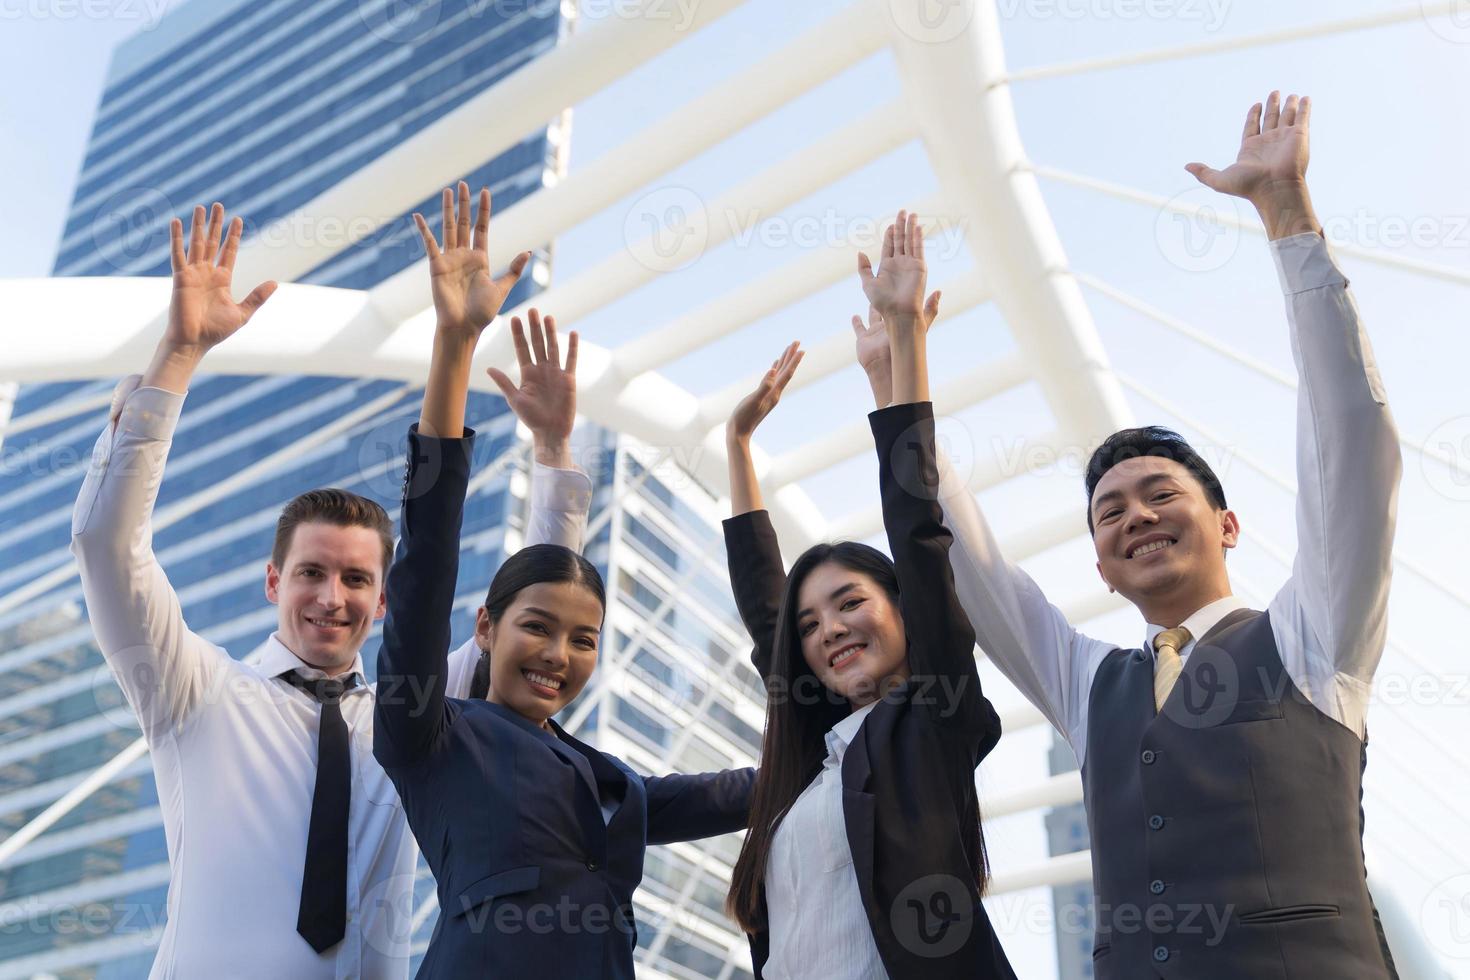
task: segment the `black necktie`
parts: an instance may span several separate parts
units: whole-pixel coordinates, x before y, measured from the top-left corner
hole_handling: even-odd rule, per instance
[[[318,737],[318,759],[296,931],[320,954],[340,942],[345,934],[350,790],[352,777],[347,727],[339,704],[344,693],[356,685],[356,675],[348,675],[345,681],[334,678],[309,679],[292,670],[280,676],[322,704]]]

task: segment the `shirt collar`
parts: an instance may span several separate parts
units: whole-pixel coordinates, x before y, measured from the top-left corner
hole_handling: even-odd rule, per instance
[[[309,679],[318,679],[328,676],[323,671],[307,664],[298,657],[281,642],[277,633],[272,633],[261,649],[258,668],[266,677],[275,678],[292,671],[297,671]],[[352,690],[367,690],[360,652],[354,658],[351,668],[345,673],[337,676],[344,680],[349,675],[357,675],[357,685]]]
[[[855,737],[863,722],[878,702],[876,700],[854,711],[833,726],[826,734],[825,739],[829,756],[840,760],[846,749]]]
[[[1179,653],[1183,656],[1187,651],[1192,649],[1198,639],[1204,636],[1220,622],[1223,618],[1231,613],[1249,606],[1246,601],[1234,595],[1227,595],[1208,604],[1187,617],[1180,625],[1189,631],[1191,639]],[[1145,650],[1154,651],[1154,640],[1156,636],[1165,631],[1165,627],[1147,623],[1145,643]]]

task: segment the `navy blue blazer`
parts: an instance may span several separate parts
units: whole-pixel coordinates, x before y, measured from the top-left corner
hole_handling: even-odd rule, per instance
[[[418,977],[632,978],[636,937],[631,898],[642,877],[646,845],[704,838],[746,827],[754,769],[697,775],[641,776],[619,760],[572,738],[554,724],[547,732],[500,704],[446,697],[450,619],[456,587],[461,523],[474,433],[457,440],[427,439],[411,430],[400,539],[387,582],[388,606],[379,658],[374,753],[400,794],[409,824],[435,877],[441,915]],[[603,805],[613,810],[604,824]]]
[[[973,771],[996,744],[1001,732],[999,717],[982,691],[974,654],[975,636],[956,595],[948,553],[953,535],[943,525],[937,490],[932,405],[920,403],[892,406],[869,415],[880,465],[880,488],[885,527],[898,578],[911,677],[874,706],[845,755],[841,769],[845,829],[864,910],[888,976],[902,980],[1016,980],[988,918],[972,868],[978,861],[968,816],[976,797]],[[790,628],[778,620],[786,576],[768,513],[758,510],[725,521],[727,556],[739,612],[755,643],[752,658],[763,679],[769,675],[777,630]],[[757,978],[769,954],[769,933],[763,930],[750,937]]]

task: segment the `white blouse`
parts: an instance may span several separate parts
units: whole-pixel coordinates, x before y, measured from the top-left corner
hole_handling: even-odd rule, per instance
[[[828,751],[821,773],[800,795],[776,831],[768,858],[765,881],[770,943],[770,956],[761,973],[768,980],[883,980],[887,977],[862,903],[846,832],[842,804],[841,764],[846,751],[877,701],[840,720],[825,736]]]

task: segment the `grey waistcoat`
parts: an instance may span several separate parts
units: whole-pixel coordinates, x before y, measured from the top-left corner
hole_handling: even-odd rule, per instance
[[[1087,759],[1083,769],[1097,905],[1095,973],[1098,980],[1133,980],[1156,977],[1196,980],[1380,980],[1396,977],[1366,884],[1362,848],[1361,780],[1366,747],[1356,734],[1321,712],[1296,689],[1281,663],[1267,614],[1244,609],[1229,615],[1198,641],[1162,711],[1154,714],[1152,657],[1141,650],[1114,650],[1100,666],[1090,691]]]

